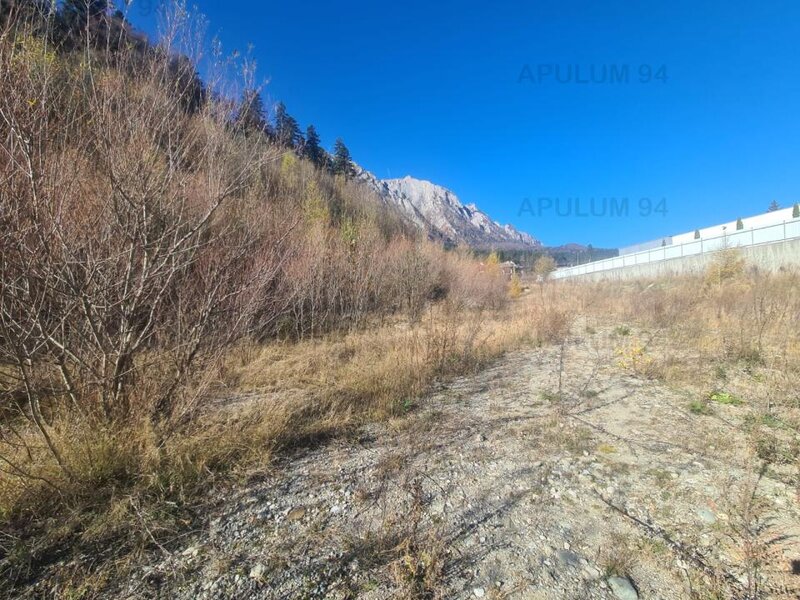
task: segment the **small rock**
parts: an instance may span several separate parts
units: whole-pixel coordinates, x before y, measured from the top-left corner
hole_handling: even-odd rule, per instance
[[[697,511],[698,517],[705,523],[711,525],[716,523],[717,519],[716,515],[710,510],[706,508],[703,508]]]
[[[608,583],[615,596],[620,600],[638,600],[639,596],[637,591],[629,579],[622,577],[609,577]]]
[[[583,572],[586,578],[593,581],[600,577],[601,573],[599,569],[591,565],[588,565],[583,568]]]
[[[559,562],[568,567],[572,568],[576,568],[580,566],[580,557],[575,553],[571,551],[567,550],[559,550],[556,554]]]
[[[262,564],[258,563],[250,571],[249,575],[251,579],[260,580],[263,576],[266,571],[266,567]]]
[[[473,595],[478,598],[483,598],[485,595],[485,590],[482,588],[474,588],[473,591]]]
[[[291,522],[301,520],[305,516],[306,512],[305,507],[295,507],[289,511],[286,517],[287,521]]]

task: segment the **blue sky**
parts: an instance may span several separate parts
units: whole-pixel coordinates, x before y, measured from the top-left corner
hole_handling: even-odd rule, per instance
[[[341,135],[357,161],[380,177],[416,176],[451,188],[465,203],[474,202],[497,220],[511,223],[552,245],[573,242],[613,248],[765,211],[772,199],[787,207],[800,199],[800,3],[793,1],[576,1],[492,2],[452,1],[387,3],[349,0],[334,2],[217,2],[198,0],[197,5],[228,50],[252,44],[268,99],[282,100],[303,126],[313,122],[328,147]],[[603,214],[603,198],[628,198],[628,211]],[[621,83],[602,79],[603,67],[628,75]],[[149,29],[149,22],[134,5],[130,19]],[[645,197],[667,212],[643,210]],[[580,84],[594,67],[597,82]]]

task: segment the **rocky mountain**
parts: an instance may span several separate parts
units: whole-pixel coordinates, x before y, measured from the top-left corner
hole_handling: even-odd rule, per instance
[[[427,231],[430,236],[452,244],[464,244],[477,249],[520,250],[534,249],[541,246],[540,242],[528,234],[517,230],[512,225],[502,225],[493,220],[474,204],[464,205],[452,191],[427,181],[416,179],[409,176],[399,179],[379,180],[372,173],[357,167],[357,176],[361,181],[375,190],[384,202],[395,207],[411,221],[419,227]]]

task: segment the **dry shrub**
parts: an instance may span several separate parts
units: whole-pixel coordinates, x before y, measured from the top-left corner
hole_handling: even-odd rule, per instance
[[[530,316],[534,331],[535,339],[540,343],[561,343],[566,340],[578,311],[577,296],[573,294],[574,289],[572,284],[559,282],[555,284],[540,282],[538,292],[527,299],[530,306]]]
[[[548,255],[544,255],[539,257],[534,264],[533,271],[539,281],[546,282],[550,277],[552,273],[556,270],[557,266],[555,259]]]
[[[508,294],[511,299],[516,299],[520,297],[523,293],[523,289],[521,281],[519,276],[516,273],[511,276],[508,286]]]
[[[392,573],[400,593],[399,597],[414,600],[434,599],[441,597],[441,581],[444,569],[445,546],[443,534],[430,527],[425,532],[426,503],[425,494],[419,481],[412,481],[406,486],[409,499],[405,512],[397,515],[398,521],[393,527],[402,528],[399,534],[400,541],[393,551],[397,556],[392,565]]]
[[[705,273],[705,281],[707,286],[721,286],[724,282],[741,277],[745,269],[745,262],[740,250],[737,248],[725,248],[715,253],[710,264]]]
[[[499,309],[505,306],[508,297],[506,291],[507,281],[498,265],[488,261],[484,264],[478,262],[464,249],[453,253],[448,253],[438,250],[439,260],[443,267],[443,286],[448,292],[448,297],[458,305],[480,310],[485,309]]]
[[[741,585],[740,596],[746,598],[796,598],[800,590],[793,569],[793,562],[786,557],[793,555],[791,527],[777,515],[761,488],[761,475],[750,475],[742,481],[730,481],[726,488],[729,492],[723,502],[724,512],[729,516],[723,527],[725,551],[733,558],[738,567],[735,574]]]
[[[237,104],[203,91],[191,62],[182,55],[192,38],[171,30],[158,50],[139,43],[82,45],[73,37],[56,50],[41,40],[53,35],[54,22],[6,22],[0,39],[0,369],[0,512],[6,523],[0,544],[9,578],[37,575],[39,566],[79,544],[127,540],[105,550],[110,556],[164,539],[190,517],[189,500],[221,476],[267,462],[274,453],[320,438],[369,418],[402,415],[440,379],[468,372],[535,336],[548,341],[565,337],[570,321],[559,287],[549,286],[534,314],[520,302],[508,304],[507,283],[496,264],[481,264],[465,250],[449,252],[424,240],[363,185],[325,173],[260,136],[245,134],[235,127]],[[258,400],[237,401],[247,386],[261,388]],[[225,80],[208,82],[209,89],[225,90]]]

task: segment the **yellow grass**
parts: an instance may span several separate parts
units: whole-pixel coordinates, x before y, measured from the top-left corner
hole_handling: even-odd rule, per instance
[[[564,311],[555,305],[566,301],[557,287],[529,294],[501,309],[480,311],[447,300],[429,307],[421,319],[410,321],[402,318],[347,333],[336,333],[308,341],[242,345],[230,351],[213,373],[218,382],[199,406],[199,414],[169,437],[162,440],[147,420],[137,420],[112,427],[65,412],[52,421],[52,434],[57,444],[66,449],[62,457],[73,477],[67,477],[31,430],[19,431],[30,452],[20,445],[10,459],[24,471],[4,474],[0,481],[0,514],[34,532],[43,515],[69,514],[57,528],[45,527],[41,532],[54,545],[76,537],[86,543],[115,539],[118,550],[151,543],[153,530],[166,531],[179,530],[185,517],[181,506],[220,477],[226,478],[268,465],[276,454],[335,435],[369,420],[399,418],[416,408],[435,383],[474,371],[505,353],[526,344],[552,339],[564,330]]]

